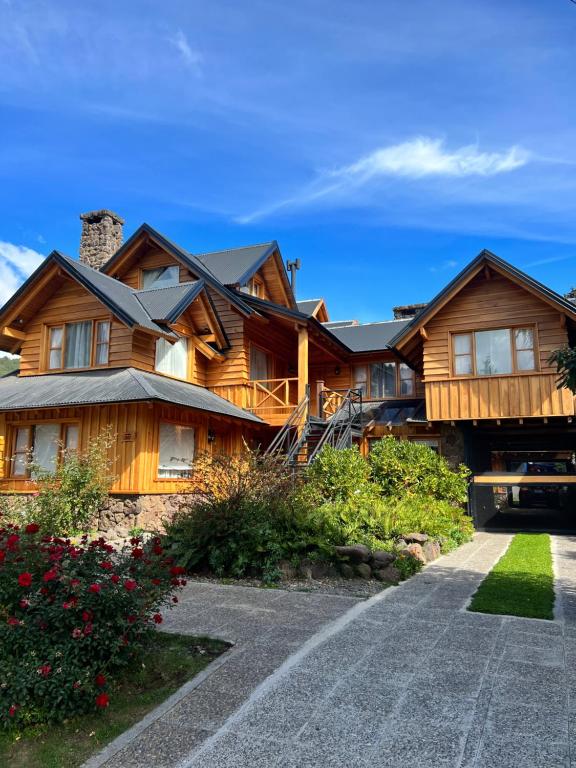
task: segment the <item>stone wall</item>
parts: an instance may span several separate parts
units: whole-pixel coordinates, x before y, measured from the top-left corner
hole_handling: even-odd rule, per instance
[[[122,244],[124,220],[112,211],[103,209],[86,213],[79,215],[82,222],[82,229],[80,245],[80,261],[85,264],[95,269],[100,269],[111,257]]]
[[[170,520],[179,509],[190,504],[190,496],[183,494],[163,494],[161,495],[142,495],[138,496],[118,495],[110,496],[105,506],[100,512],[97,523],[98,531],[110,537],[122,537],[128,535],[131,529],[138,528],[148,531],[157,531],[161,530],[165,521]]]
[[[440,431],[442,442],[442,454],[446,459],[452,468],[456,468],[459,464],[464,463],[466,457],[464,436],[462,430],[458,425],[452,426],[448,424],[442,424]]]

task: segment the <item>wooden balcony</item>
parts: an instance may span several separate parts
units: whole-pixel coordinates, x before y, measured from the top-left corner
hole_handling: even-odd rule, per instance
[[[250,411],[272,426],[282,426],[298,404],[298,377],[287,378],[260,380],[253,380],[240,384],[211,387],[212,391],[239,406]]]

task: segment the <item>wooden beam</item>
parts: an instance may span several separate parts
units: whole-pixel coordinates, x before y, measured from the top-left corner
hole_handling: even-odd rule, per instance
[[[422,326],[419,330],[420,334],[423,339],[428,340],[428,334],[426,329],[425,326]]]
[[[488,265],[485,265],[484,268],[484,275],[486,280],[490,280],[492,276],[490,269]]]
[[[27,336],[25,332],[9,326],[2,327],[2,334],[10,338],[18,339],[19,340],[24,341]]]
[[[309,349],[308,331],[306,327],[300,327],[298,331],[298,392],[297,397],[299,403],[305,395],[308,383]]]
[[[562,328],[566,328],[567,322],[566,315],[562,313],[559,317],[560,319],[560,327]]]

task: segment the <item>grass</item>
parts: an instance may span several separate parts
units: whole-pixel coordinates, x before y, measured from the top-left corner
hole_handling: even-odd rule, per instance
[[[469,607],[469,611],[553,620],[554,606],[554,582],[550,544],[550,536],[546,534],[516,534],[508,549],[484,580],[473,597]]]
[[[112,691],[110,706],[103,712],[71,719],[59,725],[40,726],[30,727],[18,732],[0,732],[0,765],[14,768],[73,768],[82,764],[85,760],[139,720],[205,667],[228,647],[225,643],[204,638],[189,637],[166,633],[156,633],[150,649],[144,653],[137,667],[122,674]]]

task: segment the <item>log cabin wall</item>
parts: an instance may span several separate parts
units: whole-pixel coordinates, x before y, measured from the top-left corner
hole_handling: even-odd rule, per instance
[[[50,422],[63,424],[70,423],[79,424],[80,449],[85,450],[90,440],[109,429],[114,438],[109,456],[115,480],[110,493],[145,494],[161,494],[180,493],[190,488],[182,479],[158,479],[159,424],[164,421],[195,427],[195,454],[206,452],[235,454],[243,451],[244,441],[250,442],[259,430],[250,424],[202,412],[170,405],[143,402],[51,409],[42,409],[0,413],[0,492],[33,492],[34,484],[30,480],[10,478],[11,458],[16,427]],[[213,433],[214,441],[208,442],[208,429]]]
[[[565,318],[556,310],[530,292],[492,270],[488,275],[483,271],[474,278],[435,315],[425,326],[423,361],[428,419],[433,420],[447,420],[566,415],[574,415],[574,398],[568,390],[557,390],[555,369],[549,362],[550,353],[568,342]],[[513,327],[533,327],[535,331],[535,351],[538,370],[504,375],[480,376],[455,376],[452,370],[451,334],[461,332]]]

